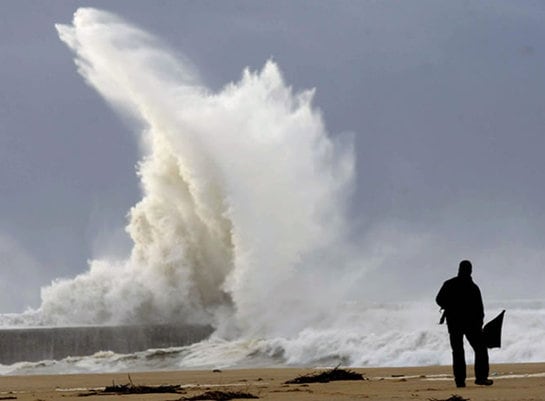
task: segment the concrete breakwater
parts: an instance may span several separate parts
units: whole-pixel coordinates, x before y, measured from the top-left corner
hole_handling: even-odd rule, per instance
[[[208,337],[214,330],[209,326],[155,325],[148,326],[93,326],[75,327],[19,328],[0,329],[0,364],[10,364],[22,361],[58,360],[70,356],[78,356],[91,355],[100,351],[112,351],[118,353],[130,353],[153,348],[163,348],[187,345],[200,341]]]

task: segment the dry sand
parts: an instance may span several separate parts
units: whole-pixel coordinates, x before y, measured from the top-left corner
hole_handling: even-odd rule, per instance
[[[363,374],[367,381],[339,381],[327,383],[299,384],[287,385],[283,382],[304,374],[315,373],[314,369],[266,369],[224,370],[220,372],[199,371],[139,372],[129,374],[134,385],[182,385],[184,394],[148,394],[79,396],[93,389],[100,389],[113,384],[125,384],[129,382],[128,373],[88,374],[36,376],[0,376],[0,399],[14,399],[27,401],[112,400],[122,401],[151,400],[164,401],[181,399],[201,394],[207,391],[232,391],[250,393],[264,400],[442,400],[446,400],[455,395],[472,401],[487,400],[515,400],[520,401],[545,400],[545,363],[533,364],[501,364],[491,366],[491,378],[495,380],[492,387],[477,386],[468,378],[467,388],[455,388],[451,375],[450,367],[444,366],[389,368],[372,368],[350,369]]]

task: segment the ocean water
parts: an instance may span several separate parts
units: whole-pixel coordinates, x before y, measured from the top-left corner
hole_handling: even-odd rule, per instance
[[[290,336],[251,337],[246,335],[232,340],[215,334],[206,340],[188,346],[148,350],[130,354],[118,354],[106,351],[87,356],[69,357],[59,361],[21,362],[10,365],[0,365],[0,374],[38,374],[112,372],[187,369],[211,369],[269,367],[330,367],[338,365],[353,367],[447,365],[451,363],[450,349],[446,327],[438,324],[439,313],[433,305],[413,303],[378,305],[346,304],[336,319],[307,327]],[[489,351],[493,372],[495,363],[512,362],[542,362],[545,358],[545,341],[543,334],[545,327],[545,303],[533,301],[510,301],[505,319],[501,349],[493,349]],[[493,302],[488,309],[487,320],[492,319],[500,310]],[[469,364],[474,359],[471,349],[466,343],[466,356]],[[497,303],[505,306],[506,302]]]
[[[388,251],[388,246],[362,246],[352,239],[348,206],[355,183],[355,155],[352,135],[330,135],[321,113],[313,104],[313,90],[295,92],[284,80],[279,66],[269,59],[259,71],[244,70],[240,79],[215,92],[206,87],[189,60],[165,47],[158,39],[107,12],[83,7],[76,12],[71,25],[56,25],[60,38],[74,54],[75,65],[84,80],[106,100],[134,130],[142,155],[137,170],[143,197],[130,211],[126,230],[135,245],[124,260],[92,260],[87,271],[74,278],[59,280],[42,289],[42,306],[22,314],[0,316],[0,327],[179,323],[212,325],[217,331],[210,339],[193,345],[121,355],[106,351],[93,355],[34,363],[22,362],[0,368],[2,374],[120,371],[271,366],[394,366],[448,364],[451,360],[446,328],[437,324],[439,313],[431,298],[429,302],[366,302],[364,297],[355,297],[354,283],[365,282],[367,272],[373,271]],[[537,301],[500,301],[486,305],[489,317],[507,308],[504,347],[491,351],[491,362],[545,361],[545,303]]]

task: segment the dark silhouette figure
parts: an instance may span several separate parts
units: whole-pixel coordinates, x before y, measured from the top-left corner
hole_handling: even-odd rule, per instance
[[[469,260],[460,261],[458,275],[444,282],[436,298],[436,302],[444,311],[444,317],[446,317],[453,357],[453,373],[457,387],[465,387],[466,371],[466,366],[463,340],[464,334],[475,352],[475,383],[479,385],[492,385],[493,381],[488,379],[489,369],[488,351],[483,333],[484,308],[480,290],[471,278],[472,266]]]

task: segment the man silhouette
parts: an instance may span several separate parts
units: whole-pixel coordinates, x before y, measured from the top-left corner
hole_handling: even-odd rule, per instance
[[[466,371],[466,366],[463,339],[464,334],[475,352],[475,384],[491,386],[494,382],[488,379],[489,369],[488,350],[484,338],[482,329],[484,317],[484,309],[480,289],[473,281],[471,277],[472,271],[472,265],[470,261],[464,259],[459,265],[458,275],[444,282],[436,298],[436,302],[444,311],[447,322],[453,359],[453,373],[457,387],[465,387]]]

